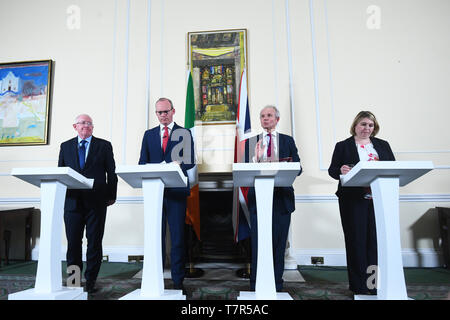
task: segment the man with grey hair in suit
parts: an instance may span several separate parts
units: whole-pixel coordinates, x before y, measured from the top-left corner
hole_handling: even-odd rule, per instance
[[[263,129],[262,133],[246,141],[246,149],[245,156],[246,162],[274,162],[287,161],[300,162],[300,160],[294,139],[290,136],[280,133],[276,128],[280,118],[280,112],[275,106],[269,105],[263,108],[260,113],[260,122]],[[272,238],[274,265],[274,272],[276,289],[278,292],[282,291],[283,283],[284,262],[286,245],[291,219],[291,213],[295,211],[295,199],[293,187],[275,187],[273,195],[272,220]],[[252,256],[250,283],[251,290],[255,290],[257,263],[257,241],[258,237],[257,224],[257,217],[255,189],[250,187],[248,194],[248,205],[250,214],[251,228]],[[301,168],[298,175],[302,172]]]
[[[85,280],[86,278],[86,291],[91,294],[97,291],[95,285],[103,257],[102,246],[102,240],[104,232],[107,206],[112,205],[116,199],[118,178],[115,172],[115,164],[111,142],[92,136],[94,126],[92,118],[86,114],[82,114],[76,117],[73,127],[77,133],[77,136],[61,144],[58,163],[58,167],[69,167],[86,177],[94,180],[93,188],[86,190],[67,190],[64,211],[64,220],[68,247],[66,257],[68,266],[77,265],[82,272],[83,268],[82,255],[82,242],[84,230],[86,229],[87,246]]]

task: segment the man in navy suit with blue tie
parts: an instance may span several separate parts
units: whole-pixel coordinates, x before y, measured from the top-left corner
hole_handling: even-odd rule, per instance
[[[246,162],[274,162],[285,161],[300,162],[300,160],[294,139],[290,136],[277,132],[276,127],[280,118],[280,113],[276,107],[270,105],[263,108],[260,113],[260,122],[263,129],[263,133],[247,140],[246,147],[245,158]],[[295,199],[293,187],[275,187],[273,197],[272,237],[275,283],[277,292],[282,291],[283,285],[283,279],[285,252],[291,218],[291,214],[295,209]],[[250,280],[251,291],[255,289],[256,280],[257,258],[257,240],[258,236],[257,225],[257,217],[255,189],[250,187],[248,194],[248,206],[250,214],[251,228],[252,258]],[[298,174],[299,176],[303,170],[301,168]]]
[[[188,170],[194,167],[194,146],[192,136],[190,131],[176,124],[173,120],[175,112],[172,101],[167,98],[159,98],[155,105],[156,116],[161,124],[146,131],[143,138],[139,162],[139,164],[154,163],[168,163],[175,162],[179,164],[186,178]],[[166,220],[170,228],[171,244],[171,252],[170,256],[171,270],[171,275],[174,286],[174,289],[183,289],[183,282],[185,275],[185,253],[184,234],[187,198],[190,194],[189,182],[187,187],[175,188],[165,188],[163,202],[162,241],[163,265],[165,258],[165,246]]]
[[[102,260],[103,255],[102,248],[102,240],[104,232],[107,206],[112,205],[116,199],[118,179],[115,170],[115,164],[112,146],[110,142],[93,136],[93,119],[88,115],[82,114],[77,117],[73,126],[78,133],[76,137],[61,144],[58,163],[58,167],[69,167],[78,172],[87,178],[94,179],[93,188],[88,190],[67,190],[64,211],[64,220],[68,247],[66,257],[68,266],[77,265],[81,272],[83,268],[82,257],[82,242],[84,229],[86,229],[87,246],[85,280],[86,278],[86,291],[93,294],[96,290],[95,284]]]

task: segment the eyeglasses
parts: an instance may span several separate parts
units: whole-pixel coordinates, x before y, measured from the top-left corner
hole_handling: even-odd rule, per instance
[[[157,114],[161,116],[162,115],[166,115],[172,110],[174,109],[172,107],[171,109],[163,111],[156,111],[156,115]]]
[[[93,124],[92,122],[88,121],[83,121],[81,122],[77,122],[76,124],[84,125],[88,126],[92,126]]]

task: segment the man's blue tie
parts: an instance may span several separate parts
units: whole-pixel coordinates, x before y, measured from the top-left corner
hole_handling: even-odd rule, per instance
[[[80,168],[83,169],[84,169],[85,164],[86,148],[85,144],[88,142],[86,140],[82,140],[81,143],[81,145],[78,150],[79,156],[79,160]]]

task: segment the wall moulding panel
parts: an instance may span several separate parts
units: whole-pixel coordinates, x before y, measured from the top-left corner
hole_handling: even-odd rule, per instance
[[[422,24],[417,24],[410,18],[406,19],[399,7],[374,6],[370,7],[370,3],[363,1],[355,3],[353,10],[341,10],[341,4],[330,1],[309,0],[314,79],[316,124],[316,137],[320,170],[327,170],[333,149],[335,143],[349,136],[349,128],[353,118],[360,110],[368,109],[374,112],[381,125],[380,137],[389,140],[395,154],[405,160],[415,158],[419,155],[423,155],[429,160],[437,159],[445,169],[450,166],[448,139],[428,139],[418,132],[409,132],[407,138],[401,131],[396,133],[397,121],[408,113],[408,126],[421,128],[428,123],[442,124],[443,91],[436,92],[432,99],[437,102],[425,116],[421,93],[427,88],[434,92],[444,71],[450,69],[449,63],[444,63],[445,67],[441,71],[432,66],[425,68],[430,63],[424,63],[420,68],[420,74],[416,70],[418,78],[402,78],[403,72],[408,68],[415,69],[417,61],[437,59],[444,62],[446,53],[450,52],[449,46],[442,45],[441,41],[429,32],[439,27],[442,20],[434,18],[442,16],[432,7],[427,8],[427,20],[433,27],[423,28]],[[432,43],[442,48],[442,55],[435,57],[433,52],[424,49],[423,43]],[[402,33],[406,24],[409,32],[419,36],[420,40],[410,44],[405,43],[407,36]],[[380,10],[381,27],[372,26],[373,10]],[[425,14],[418,12],[424,8],[414,3],[411,7],[413,16]],[[437,125],[438,136],[448,136],[444,129],[446,125]],[[417,91],[417,83],[423,83],[423,87]],[[360,13],[360,18],[355,20],[354,13]],[[390,71],[380,69],[383,63]],[[413,114],[409,111],[413,108],[420,111]],[[379,92],[390,93],[379,96]],[[349,53],[354,52],[357,56]]]

